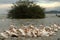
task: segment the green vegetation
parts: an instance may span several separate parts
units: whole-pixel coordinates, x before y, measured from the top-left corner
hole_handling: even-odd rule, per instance
[[[23,1],[20,0],[14,4],[13,5],[11,10],[9,10],[8,14],[9,12],[8,17],[9,18],[16,19],[20,19],[23,18],[21,19],[26,18],[45,18],[44,10],[46,9],[42,8],[38,5],[37,5],[32,1],[27,0]]]

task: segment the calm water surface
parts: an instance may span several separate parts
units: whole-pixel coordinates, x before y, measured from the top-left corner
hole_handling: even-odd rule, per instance
[[[2,30],[7,30],[11,24],[13,24],[18,27],[22,25],[22,24],[27,25],[32,24],[38,27],[40,24],[49,25],[53,24],[54,23],[60,24],[60,18],[58,16],[57,18],[55,14],[46,14],[46,18],[42,19],[8,19],[7,20],[6,15],[2,14],[0,16],[0,32],[4,31]],[[56,34],[58,35],[54,36],[48,37],[44,37],[43,36],[44,40],[57,40],[57,38],[60,38],[60,29]],[[22,38],[19,40],[43,40],[40,38]],[[11,39],[6,39],[9,40]]]

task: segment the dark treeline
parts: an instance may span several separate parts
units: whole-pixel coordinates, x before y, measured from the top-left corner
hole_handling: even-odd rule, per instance
[[[23,18],[21,19],[26,18],[45,18],[44,9],[45,11],[45,9],[41,7],[38,5],[37,5],[32,1],[27,0],[23,1],[20,0],[18,1],[14,4],[13,5],[11,10],[9,10],[8,14],[8,18],[11,18],[14,19],[12,18],[17,19]]]

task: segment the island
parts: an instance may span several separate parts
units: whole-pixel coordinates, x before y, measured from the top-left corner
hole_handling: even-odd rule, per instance
[[[22,19],[29,18],[30,20],[30,18],[34,19],[41,18],[45,18],[45,12],[44,14],[45,8],[40,7],[40,6],[35,3],[33,2],[35,1],[23,0],[24,1],[20,0],[15,3],[13,5],[9,11],[8,14],[8,18],[15,19]]]

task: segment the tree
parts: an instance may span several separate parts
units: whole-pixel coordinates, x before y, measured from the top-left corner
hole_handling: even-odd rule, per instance
[[[20,0],[18,1],[14,4],[12,5],[15,5],[11,7],[13,8],[8,12],[9,14],[8,13],[8,18],[13,18],[17,19],[24,18],[44,18],[45,16],[44,12],[44,8],[42,8],[38,5],[36,5],[33,1],[25,0],[21,1],[23,0]]]

